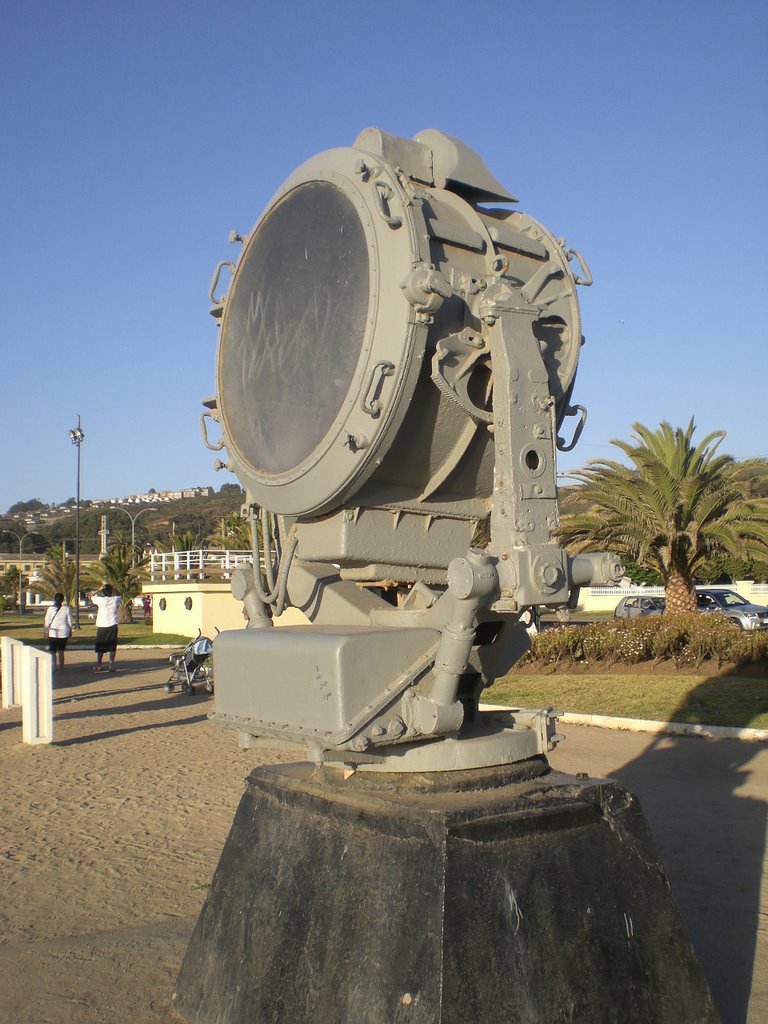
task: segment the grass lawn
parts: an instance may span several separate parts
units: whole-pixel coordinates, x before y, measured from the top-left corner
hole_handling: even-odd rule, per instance
[[[22,616],[15,613],[0,613],[0,635],[7,635],[37,647],[48,647],[43,632],[44,613],[30,612]],[[118,645],[135,644],[143,645],[166,644],[185,646],[190,638],[182,635],[152,633],[152,627],[138,621],[133,623],[120,625]],[[95,623],[81,613],[80,629],[75,631],[69,646],[92,646],[95,635]]]
[[[514,671],[483,692],[484,702],[529,707],[552,705],[565,712],[701,724],[768,729],[768,679],[757,670],[750,676],[746,668],[741,674],[692,673],[659,668],[651,672],[647,666],[635,666],[620,673],[602,672],[566,673],[535,674],[528,671]]]

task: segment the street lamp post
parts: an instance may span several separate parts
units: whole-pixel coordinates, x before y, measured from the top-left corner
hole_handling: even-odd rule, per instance
[[[140,515],[146,512],[152,512],[157,510],[153,508],[143,508],[133,516],[127,509],[120,506],[115,506],[114,510],[120,511],[128,515],[131,521],[131,538],[132,560],[132,567],[135,567],[136,555],[135,532],[135,524]]]
[[[19,579],[19,613],[23,615],[25,608],[25,602],[22,595],[23,572],[21,563],[22,559],[22,553],[23,543],[26,538],[35,535],[31,532],[23,535],[19,538],[19,570],[20,574]]]
[[[77,472],[76,495],[76,564],[75,585],[76,589],[75,600],[75,628],[80,629],[79,615],[80,601],[80,489],[81,445],[85,437],[84,433],[81,427],[81,419],[78,413],[77,420],[77,426],[69,431],[69,436],[72,443],[77,449]]]

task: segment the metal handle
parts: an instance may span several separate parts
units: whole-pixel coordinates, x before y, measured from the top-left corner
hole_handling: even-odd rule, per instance
[[[377,202],[377,211],[381,217],[390,228],[395,229],[400,227],[402,223],[401,217],[393,216],[389,211],[388,202],[393,197],[394,193],[390,185],[384,181],[378,180],[373,183],[374,187],[374,192]]]
[[[226,260],[218,263],[213,274],[209,290],[209,296],[211,303],[215,306],[221,306],[224,300],[224,296],[217,298],[214,293],[218,285],[221,272],[224,267],[229,268],[231,274],[234,275],[235,269],[235,263]]]
[[[564,270],[560,264],[553,260],[550,260],[536,271],[527,282],[520,290],[521,295],[527,303],[532,304],[549,280],[555,277],[563,275]]]
[[[220,451],[224,446],[224,439],[222,436],[215,444],[211,444],[208,438],[207,429],[206,418],[211,418],[215,422],[219,422],[211,411],[204,411],[200,416],[200,427],[203,442],[208,449],[212,451]]]
[[[576,446],[583,430],[587,417],[587,411],[586,407],[579,405],[575,406],[568,406],[565,411],[565,416],[573,416],[578,413],[580,417],[579,421],[576,425],[571,442],[566,445],[564,439],[557,435],[557,449],[562,452],[569,452]]]
[[[587,287],[591,286],[593,282],[592,274],[583,256],[576,250],[572,248],[565,249],[565,255],[569,262],[575,257],[579,265],[582,275],[574,274],[574,280],[577,285],[581,285]]]
[[[379,361],[373,367],[368,385],[364,390],[361,402],[361,408],[373,418],[377,418],[383,409],[379,397],[383,380],[394,373],[395,365],[388,361]]]

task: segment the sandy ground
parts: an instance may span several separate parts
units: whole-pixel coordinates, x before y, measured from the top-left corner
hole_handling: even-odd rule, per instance
[[[116,673],[91,673],[92,654],[73,652],[55,684],[53,745],[23,746],[17,709],[0,712],[0,994],[0,1020],[5,1024],[53,1024],[102,1022],[142,1024],[167,1020],[175,977],[250,769],[261,761],[258,754],[238,750],[235,734],[210,725],[206,718],[213,700],[206,695],[166,695],[161,687],[167,676],[167,654],[121,651]]]
[[[169,1020],[176,974],[250,769],[262,762],[299,759],[300,751],[239,751],[235,736],[208,723],[211,697],[163,693],[168,663],[163,652],[121,652],[116,673],[93,674],[88,652],[72,652],[55,688],[55,743],[31,748],[21,743],[20,713],[16,709],[0,713],[0,1024],[153,1024]],[[560,769],[614,776],[639,794],[657,837],[689,930],[727,1024],[768,1024],[768,893],[765,886],[765,796],[768,789],[768,748],[752,744],[628,735],[574,727],[552,761]]]

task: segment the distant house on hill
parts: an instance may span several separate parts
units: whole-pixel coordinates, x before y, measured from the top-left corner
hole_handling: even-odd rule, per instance
[[[93,504],[115,505],[132,504],[154,504],[179,500],[184,498],[209,497],[214,494],[214,489],[209,486],[188,488],[181,490],[169,490],[159,491],[151,490],[147,492],[134,494],[119,498],[99,499],[94,500]]]

